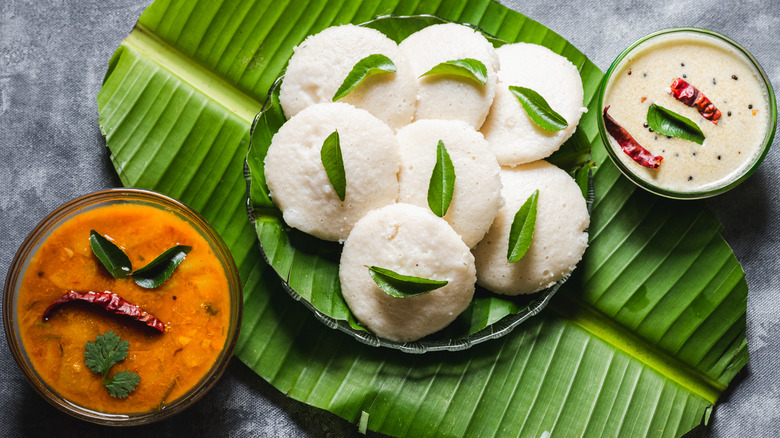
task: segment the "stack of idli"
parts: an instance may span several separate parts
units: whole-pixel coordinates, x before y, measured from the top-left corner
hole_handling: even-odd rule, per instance
[[[265,160],[265,175],[270,194],[288,225],[325,240],[344,242],[339,271],[342,294],[354,316],[378,337],[400,342],[414,341],[444,328],[469,306],[477,284],[495,293],[511,295],[534,293],[549,287],[571,274],[587,246],[588,208],[578,186],[566,172],[542,160],[554,152],[573,134],[582,113],[583,88],[576,67],[544,47],[528,44],[505,45],[497,50],[478,32],[464,25],[450,23],[423,28],[398,45],[375,30],[349,25],[330,28],[307,38],[296,50],[289,63],[279,96],[287,121],[273,138]],[[518,208],[538,189],[539,193],[534,233],[528,251],[518,262],[507,263],[509,231]],[[512,85],[532,88],[569,122],[563,131],[546,131],[533,123],[508,88]],[[446,281],[447,285],[423,294],[401,298],[385,293],[372,276],[368,266],[382,267],[399,275]],[[454,171],[452,200],[440,218],[429,209],[428,192],[438,162],[438,144],[444,145]],[[331,98],[357,62],[372,54],[383,54],[394,62],[398,71],[370,76],[335,104]],[[346,182],[344,201],[337,195],[320,156],[324,140],[335,131],[339,136]],[[487,84],[453,74],[422,75],[440,63],[465,59],[479,60],[487,69]]]

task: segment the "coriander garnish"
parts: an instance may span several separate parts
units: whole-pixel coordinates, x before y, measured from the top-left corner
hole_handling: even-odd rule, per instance
[[[122,361],[127,357],[129,350],[129,342],[125,340],[121,340],[112,330],[101,335],[98,335],[95,341],[88,341],[84,351],[85,363],[90,370],[103,376],[102,382],[109,392],[112,397],[123,399],[127,397],[129,393],[133,391],[140,382],[140,377],[135,373],[125,370],[119,372],[109,378],[107,376],[111,367],[117,363]]]

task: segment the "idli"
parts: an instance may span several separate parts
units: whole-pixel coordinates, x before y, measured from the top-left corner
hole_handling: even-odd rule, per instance
[[[366,111],[347,104],[338,102],[312,105],[287,121],[273,137],[265,159],[265,177],[273,201],[283,214],[283,218],[287,225],[326,240],[336,241],[345,239],[355,223],[368,211],[396,202],[398,194],[398,174],[400,163],[397,141],[392,130],[384,123]],[[320,155],[324,141],[334,131],[338,131],[346,181],[345,200],[341,201],[335,191],[327,174]]]
[[[486,236],[473,250],[476,262],[478,284],[498,294],[513,295],[533,293],[550,287],[573,271],[587,247],[589,218],[586,202],[577,184],[566,172],[544,161],[537,161],[512,168],[502,168],[501,173],[503,205]],[[507,263],[507,255],[510,229],[516,213],[537,188],[539,192],[535,227],[530,247],[523,257],[515,263]]]
[[[391,59],[396,67],[396,73],[382,73],[368,77],[338,102],[345,102],[366,110],[395,129],[411,122],[415,111],[417,82],[407,59],[401,52],[396,43],[377,30],[353,25],[328,27],[316,35],[309,36],[295,49],[286,69],[280,91],[280,103],[288,119],[312,104],[331,102],[336,92],[357,63],[368,55],[381,54]]]
[[[455,177],[452,200],[446,213],[443,217],[462,238],[468,247],[472,247],[480,241],[489,228],[501,204],[501,184],[499,174],[500,168],[484,137],[465,122],[457,120],[419,120],[399,130],[396,135],[398,139],[401,153],[401,170],[399,174],[400,191],[399,202],[404,202],[428,208],[427,195],[432,173],[437,160],[437,147],[439,140],[443,142],[453,164]]]
[[[432,119],[463,120],[477,130],[485,120],[494,97],[497,78],[496,73],[499,66],[499,59],[494,48],[483,35],[470,27],[454,23],[448,23],[426,27],[404,39],[399,46],[410,62],[415,76],[419,82],[419,87],[415,120]],[[487,70],[487,83],[483,85],[471,79],[447,74],[438,74],[419,77],[441,63],[466,58],[475,59],[483,63]]]
[[[371,331],[380,337],[399,342],[413,341],[443,329],[468,307],[475,289],[474,257],[455,231],[443,220],[425,208],[403,203],[386,206],[371,212],[357,222],[345,243],[340,260],[339,275],[343,296],[354,316]],[[369,273],[369,265],[384,268],[402,275],[449,281],[445,286],[421,295],[400,298],[389,295],[379,288]]]
[[[486,120],[481,128],[501,166],[513,166],[546,158],[558,149],[574,133],[582,114],[586,109],[583,105],[583,87],[577,68],[565,58],[542,46],[525,43],[503,45],[496,50],[500,60],[500,69],[498,73],[498,83],[494,101]],[[550,131],[539,126],[531,120],[515,95],[510,92],[509,86],[519,86],[531,89],[543,97],[552,109],[563,117],[568,123],[567,127],[558,131]]]

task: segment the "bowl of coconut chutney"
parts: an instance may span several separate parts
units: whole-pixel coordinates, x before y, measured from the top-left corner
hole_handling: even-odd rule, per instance
[[[774,93],[770,80],[754,57],[743,47],[729,38],[716,32],[694,28],[673,28],[658,31],[642,38],[623,51],[615,60],[605,75],[600,89],[599,104],[603,114],[599,119],[600,135],[613,162],[632,182],[653,193],[675,199],[696,199],[710,197],[732,189],[749,177],[761,163],[771,146],[777,123],[777,112]]]

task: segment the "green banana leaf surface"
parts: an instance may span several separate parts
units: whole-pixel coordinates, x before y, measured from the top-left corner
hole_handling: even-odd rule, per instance
[[[580,70],[590,105],[602,73],[571,45],[545,27],[490,0],[339,0],[254,1],[210,0],[157,0],[143,13],[137,25],[112,58],[98,98],[99,120],[113,163],[124,185],[156,190],[181,200],[200,212],[214,225],[230,248],[244,284],[244,316],[236,356],[286,395],[355,422],[368,415],[367,428],[396,436],[538,436],[548,430],[555,436],[679,436],[707,419],[720,394],[748,359],[745,329],[747,287],[741,267],[719,233],[720,225],[703,203],[670,201],[647,194],[629,183],[607,159],[596,128],[597,111],[591,109],[582,119],[577,135],[596,161],[589,249],[577,270],[544,310],[507,335],[459,352],[431,352],[419,355],[365,345],[343,333],[324,326],[305,306],[286,295],[274,270],[265,264],[247,214],[244,161],[248,148],[250,126],[274,80],[280,75],[296,43],[330,25],[365,22],[379,15],[433,14],[447,19],[474,24],[502,40],[539,43],[569,58]],[[579,162],[582,151],[557,157],[558,164]]]

